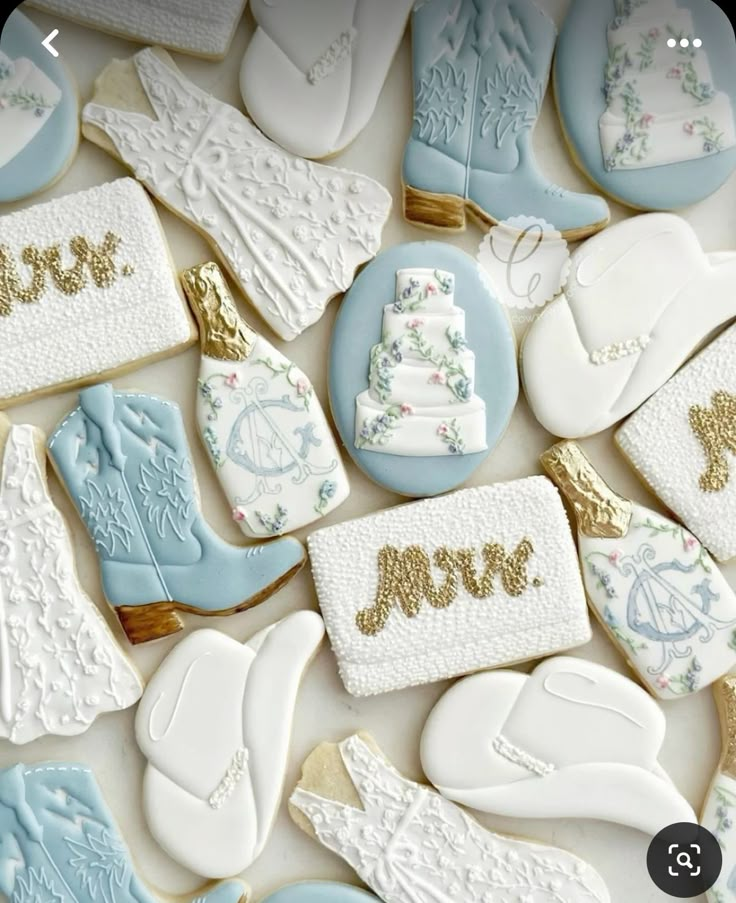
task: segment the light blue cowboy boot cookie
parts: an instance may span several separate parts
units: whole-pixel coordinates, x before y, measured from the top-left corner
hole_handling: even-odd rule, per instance
[[[176,609],[203,615],[221,615],[241,611],[260,602],[283,586],[303,565],[305,557],[302,545],[292,538],[241,548],[224,543],[203,520],[196,495],[190,455],[178,405],[153,396],[130,392],[115,392],[107,383],[80,392],[80,406],[67,416],[48,442],[49,453],[94,542],[101,565],[103,586],[107,599],[114,606],[129,640],[136,644],[168,635],[182,628]]]
[[[13,903],[158,903],[157,898],[149,892],[135,874],[129,852],[101,795],[92,772],[81,764],[47,763],[27,767],[21,764],[0,772],[0,893]],[[190,903],[245,903],[248,889],[239,881],[227,881],[195,897]]]
[[[412,35],[415,99],[412,135],[405,151],[403,170],[405,218],[414,223],[443,228],[464,229],[467,212],[486,227],[515,216],[542,217],[570,240],[578,240],[602,229],[610,217],[606,202],[600,197],[567,192],[544,177],[535,163],[531,137],[545,95],[557,31],[551,19],[530,0],[421,0],[413,12]]]

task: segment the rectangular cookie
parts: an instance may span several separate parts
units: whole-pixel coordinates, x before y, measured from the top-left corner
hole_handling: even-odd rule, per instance
[[[168,355],[192,343],[197,335],[176,279],[158,217],[147,194],[133,179],[125,178],[0,217],[0,385],[0,406],[15,404],[35,396],[91,382]]]
[[[411,503],[315,532],[308,539],[313,574],[324,619],[345,687],[354,696],[366,696],[445,679],[472,671],[524,661],[581,645],[590,638],[590,627],[574,542],[559,494],[546,477],[530,478],[460,491],[442,497]]]
[[[617,444],[644,481],[661,500],[713,554],[718,560],[725,561],[736,556],[736,388],[736,328],[730,328],[681,370],[624,423],[615,436]]]

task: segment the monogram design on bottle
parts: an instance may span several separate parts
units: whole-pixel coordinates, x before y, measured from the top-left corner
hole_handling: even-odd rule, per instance
[[[476,567],[477,551],[472,548],[454,550],[444,546],[437,548],[431,557],[421,546],[413,545],[402,550],[390,545],[383,546],[378,553],[379,584],[374,605],[356,613],[356,624],[361,633],[374,637],[385,627],[393,607],[397,606],[408,619],[418,615],[424,600],[434,609],[446,609],[456,600],[461,587],[474,599],[488,599],[496,593],[496,578],[500,578],[503,589],[509,596],[520,597],[530,584],[536,587],[543,585],[539,578],[529,579],[527,567],[534,552],[533,543],[525,537],[510,554],[499,543],[485,543],[480,551],[485,570],[479,575]],[[431,562],[445,574],[444,579],[439,587],[435,584]]]
[[[39,301],[47,291],[48,277],[59,291],[68,296],[76,295],[88,285],[90,276],[96,288],[107,288],[114,284],[120,276],[130,276],[135,271],[129,263],[118,268],[114,259],[122,240],[119,235],[108,231],[98,246],[85,236],[74,236],[69,243],[69,249],[76,262],[69,268],[63,267],[61,247],[58,243],[44,249],[33,245],[23,248],[20,254],[20,263],[31,269],[30,281],[25,284],[11,250],[6,246],[0,245],[0,316],[10,316],[14,302],[31,303]]]
[[[707,460],[707,468],[698,481],[703,492],[720,492],[727,486],[730,477],[727,451],[736,456],[736,395],[721,390],[713,394],[710,407],[695,405],[689,409],[689,425],[702,446]]]

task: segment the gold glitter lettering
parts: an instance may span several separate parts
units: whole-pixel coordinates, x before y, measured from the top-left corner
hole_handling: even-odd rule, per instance
[[[445,574],[440,587],[435,586],[429,554],[419,546],[410,546],[402,551],[391,545],[382,547],[378,554],[379,585],[374,605],[357,613],[356,622],[358,628],[364,635],[375,636],[384,628],[395,603],[408,619],[417,616],[424,599],[435,609],[446,609],[457,597],[460,581],[469,595],[477,599],[486,599],[495,593],[494,578],[499,576],[505,592],[512,597],[519,597],[528,587],[527,565],[534,551],[531,541],[525,537],[511,554],[507,554],[501,544],[489,543],[482,547],[481,553],[485,568],[480,578],[476,569],[476,551],[472,549],[453,550],[446,547],[436,549],[433,556],[434,564]],[[533,585],[539,585],[535,579]]]
[[[713,394],[710,408],[696,405],[691,407],[689,413],[689,424],[704,449],[708,465],[706,470],[699,479],[700,488],[705,492],[718,492],[725,488],[729,480],[729,467],[726,452],[736,455],[736,396],[724,391],[718,391]]]
[[[83,236],[74,236],[70,242],[70,250],[75,259],[73,266],[67,269],[62,266],[60,245],[56,244],[44,249],[33,246],[24,247],[20,255],[21,262],[32,270],[29,284],[24,286],[10,251],[6,246],[0,246],[0,316],[10,316],[14,302],[33,303],[41,299],[45,292],[49,274],[56,288],[67,296],[78,294],[87,284],[87,269],[98,288],[107,288],[115,282],[118,275],[114,258],[121,242],[120,237],[111,232],[107,232],[99,248]]]

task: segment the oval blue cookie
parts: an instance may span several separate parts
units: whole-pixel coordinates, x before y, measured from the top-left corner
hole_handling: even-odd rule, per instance
[[[266,898],[262,903],[379,903],[378,898],[372,894],[350,885],[331,882],[308,881],[290,885],[282,888]]]
[[[498,443],[507,426],[518,398],[518,373],[515,344],[510,323],[489,282],[475,260],[461,250],[437,241],[402,244],[380,254],[358,277],[344,299],[335,324],[330,353],[330,400],[339,434],[356,464],[377,483],[411,498],[441,494],[465,482]]]
[[[42,44],[44,36],[26,16],[16,10],[5,23],[0,40],[0,202],[17,200],[39,192],[60,177],[76,154],[79,138],[79,116],[77,92],[59,59],[53,57]]]
[[[555,92],[564,132],[582,170],[609,195],[635,208],[658,210],[678,209],[702,200],[719,188],[736,168],[736,39],[727,15],[711,0],[573,0],[558,41],[554,73]]]

